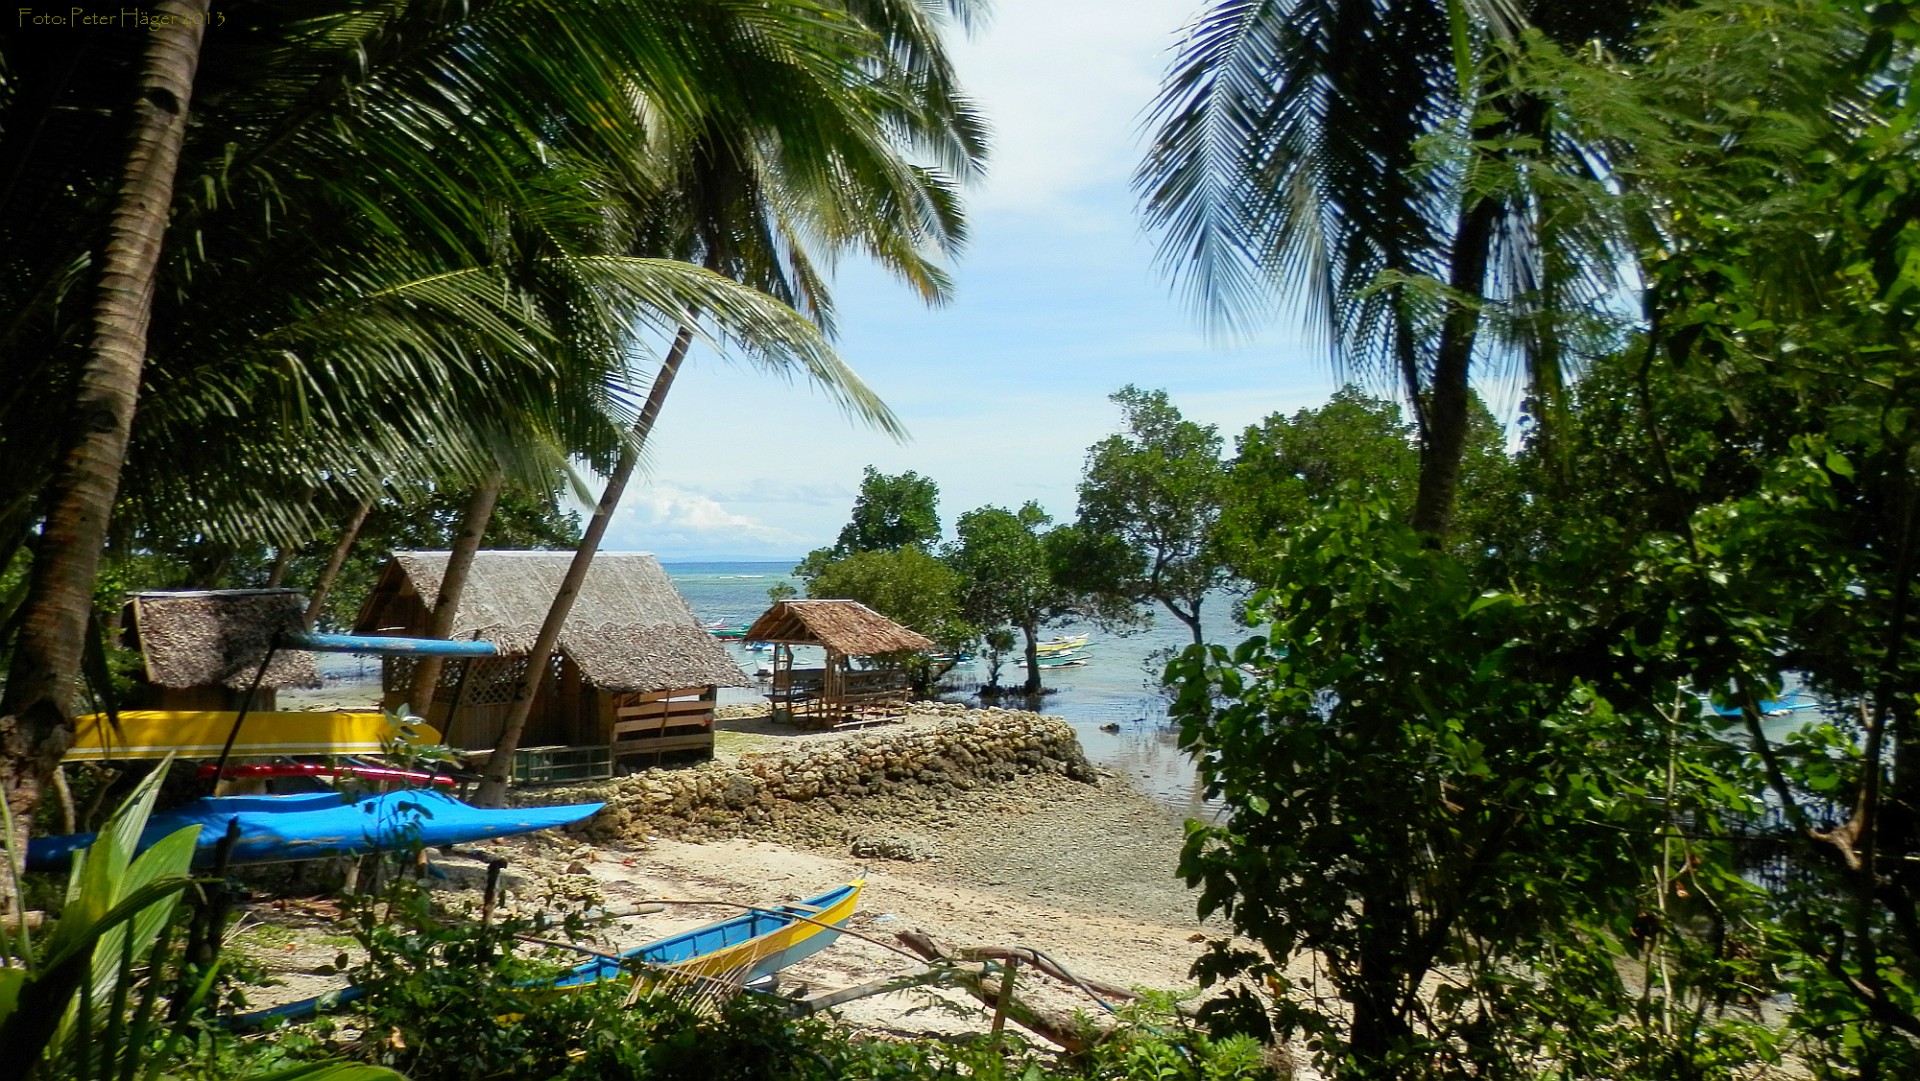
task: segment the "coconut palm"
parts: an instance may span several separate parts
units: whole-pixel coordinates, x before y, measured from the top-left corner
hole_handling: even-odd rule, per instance
[[[1156,137],[1136,179],[1149,225],[1162,233],[1161,256],[1209,319],[1229,329],[1248,326],[1282,293],[1328,338],[1336,366],[1390,374],[1412,406],[1421,439],[1421,473],[1412,522],[1425,533],[1442,535],[1449,525],[1470,418],[1470,377],[1491,348],[1484,335],[1489,315],[1499,315],[1500,345],[1521,359],[1539,408],[1557,397],[1572,311],[1602,304],[1625,257],[1612,223],[1552,200],[1548,151],[1565,150],[1554,167],[1584,164],[1544,101],[1510,82],[1511,59],[1535,31],[1550,41],[1623,49],[1649,3],[1592,4],[1576,0],[1220,0],[1188,29],[1155,109]]]
[[[671,182],[634,195],[646,214],[640,249],[696,262],[807,312],[823,326],[831,327],[833,302],[818,272],[818,259],[861,249],[934,303],[945,299],[948,281],[932,257],[956,249],[965,234],[952,183],[977,169],[985,147],[977,121],[956,91],[938,39],[938,28],[921,5],[884,2],[846,3],[847,14],[873,28],[881,74],[857,100],[822,99],[812,114],[812,139],[793,141],[776,127],[754,128],[710,123],[689,132],[669,133],[649,147],[647,174],[672,176]],[[683,327],[669,346],[632,432],[632,441],[608,480],[535,641],[477,799],[486,804],[502,799],[516,749],[559,635],[692,342],[690,327]],[[963,21],[970,13],[968,3],[951,0],[946,13]],[[919,157],[945,163],[944,171],[913,164]]]
[[[15,655],[0,711],[9,717],[0,732],[9,738],[0,762],[0,786],[17,821],[31,813],[64,748],[53,736],[66,721],[67,689],[78,671],[95,578],[130,428],[145,351],[151,290],[181,152],[208,0],[185,0],[157,7],[168,19],[150,35],[141,59],[128,149],[118,191],[109,206],[86,364],[80,369],[74,411],[75,429],[65,448],[66,458],[51,487]]]
[[[874,32],[821,18],[818,5],[780,0],[475,0],[471,2],[246,6],[203,49],[192,35],[88,41],[94,56],[54,55],[19,41],[4,54],[0,151],[0,357],[18,380],[0,406],[0,446],[15,467],[0,484],[0,554],[9,560],[41,521],[27,612],[34,630],[17,641],[0,724],[0,779],[24,813],[57,753],[98,557],[114,502],[186,497],[152,515],[200,512],[211,529],[236,508],[270,525],[280,485],[325,483],[370,494],[392,477],[483,473],[486,423],[507,405],[601,440],[573,448],[612,458],[633,410],[621,376],[639,331],[678,331],[689,309],[707,317],[695,334],[726,339],[774,367],[797,367],[839,394],[855,414],[888,425],[891,417],[796,312],[721,276],[669,260],[628,257],[633,224],[605,194],[653,129],[775,114],[800,134],[816,101],[903,89],[867,72]],[[148,185],[120,199],[146,216],[114,228],[167,248],[155,264],[132,267],[96,320],[147,335],[103,352],[83,329],[93,252],[111,220],[118,174],[158,163],[145,127],[127,156],[111,118],[135,81],[115,81],[164,46],[172,84],[146,91],[179,149],[179,166],[150,169],[178,182],[178,196]],[[69,387],[109,377],[115,410],[76,411]],[[99,429],[97,447],[74,439]]]

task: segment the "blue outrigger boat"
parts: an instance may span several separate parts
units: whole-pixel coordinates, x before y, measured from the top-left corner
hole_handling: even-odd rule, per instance
[[[339,791],[284,795],[206,797],[152,816],[138,843],[141,850],[184,827],[200,825],[195,862],[206,865],[230,829],[239,828],[229,859],[233,863],[289,861],[457,844],[564,826],[585,819],[605,806],[600,803],[497,809],[475,808],[442,792],[409,789],[350,801]],[[29,841],[26,866],[29,871],[58,870],[68,865],[74,852],[93,843],[94,833],[35,838]]]

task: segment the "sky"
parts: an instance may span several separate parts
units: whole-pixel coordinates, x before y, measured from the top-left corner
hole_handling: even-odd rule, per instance
[[[952,48],[959,77],[988,119],[994,143],[986,177],[966,191],[970,244],[951,267],[955,298],[936,310],[868,263],[844,262],[834,275],[840,354],[902,419],[910,435],[904,444],[855,422],[812,387],[701,351],[689,357],[651,437],[643,475],[630,486],[603,547],[654,552],[666,560],[786,560],[831,543],[849,515],[864,467],[921,473],[939,484],[943,525],[984,504],[1011,508],[1035,499],[1058,521],[1072,520],[1086,448],[1118,429],[1120,413],[1107,397],[1126,384],[1165,391],[1189,420],[1216,425],[1227,440],[1271,412],[1316,406],[1337,386],[1324,350],[1309,346],[1299,323],[1281,319],[1249,338],[1226,343],[1210,337],[1156,263],[1129,185],[1145,141],[1144,120],[1183,24],[1198,11],[1195,0],[998,0],[986,24]]]

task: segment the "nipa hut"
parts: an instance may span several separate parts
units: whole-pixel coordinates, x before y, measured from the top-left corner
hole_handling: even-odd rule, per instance
[[[277,688],[320,686],[313,655],[303,651],[277,651],[263,677],[258,671],[276,634],[303,630],[307,598],[292,588],[242,590],[141,592],[132,595],[125,610],[123,643],[142,654],[143,676],[129,697],[128,708],[183,711],[238,710],[258,675],[261,683],[250,708],[261,711],[273,711]]]
[[[711,749],[713,712],[719,686],[750,686],[729,653],[702,627],[657,560],[650,554],[601,552],[595,558],[560,637],[520,741],[522,747],[610,748],[611,756]],[[483,750],[496,744],[534,641],[574,555],[570,552],[484,551],[477,553],[450,637],[492,641],[501,656],[444,665],[432,703],[412,705],[456,747]],[[360,611],[356,633],[424,637],[449,557],[445,551],[395,552]],[[412,658],[386,658],[383,669],[383,702],[389,709],[403,703],[412,681]]]
[[[935,642],[852,600],[812,599],[780,601],[758,618],[745,634],[745,640],[771,643],[774,647],[771,697],[776,718],[815,728],[901,716],[909,696],[905,673],[896,668],[855,669],[851,658],[932,649]],[[815,646],[826,650],[822,668],[796,668],[794,662],[794,646]]]

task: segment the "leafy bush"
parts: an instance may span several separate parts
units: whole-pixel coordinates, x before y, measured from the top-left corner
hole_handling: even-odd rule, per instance
[[[198,826],[180,830],[135,853],[167,771],[165,763],[137,786],[91,846],[75,855],[61,914],[48,935],[36,947],[23,928],[17,940],[0,935],[0,1059],[15,1077],[47,1079],[152,1080],[192,1059],[196,1075],[275,1081],[393,1081],[387,1070],[336,1062],[308,1062],[269,1074],[250,1069],[233,1053],[231,1041],[203,1040],[198,1017],[218,970],[189,964],[171,941],[178,899],[196,883],[188,877]]]

